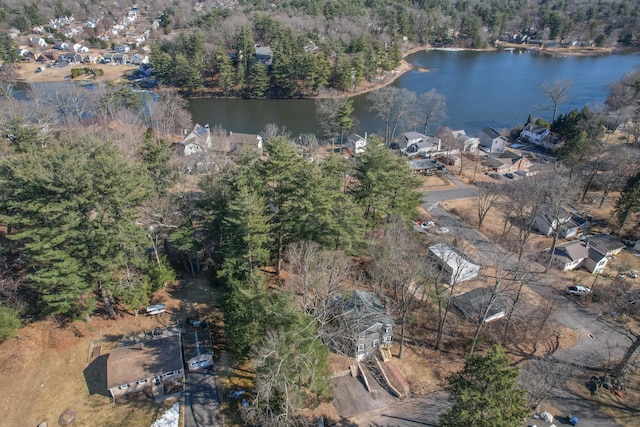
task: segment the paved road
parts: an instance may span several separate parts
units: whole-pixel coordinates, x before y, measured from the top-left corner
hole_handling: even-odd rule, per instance
[[[352,418],[352,420],[358,427],[380,427],[384,426],[405,427],[434,426],[439,426],[438,418],[448,407],[448,393],[445,391],[437,391],[417,397],[397,401],[390,405],[379,408]]]
[[[633,341],[620,329],[602,320],[595,314],[579,305],[577,299],[564,296],[557,291],[562,288],[552,276],[541,275],[534,275],[534,279],[528,284],[529,288],[547,300],[552,299],[556,301],[557,308],[550,319],[577,332],[579,337],[576,343],[570,348],[556,351],[553,356],[554,363],[559,363],[565,367],[564,372],[575,374],[591,370],[599,374],[598,368],[620,358]],[[515,265],[515,259],[490,242],[474,229],[467,226],[457,218],[439,206],[439,201],[449,198],[458,198],[473,197],[474,191],[467,184],[460,188],[429,193],[423,206],[444,225],[448,227],[452,235],[460,236],[477,248],[478,258],[472,261],[482,265],[493,264],[498,256],[502,259],[509,258]],[[586,400],[577,395],[568,388],[565,381],[555,387],[546,401],[560,411],[579,415],[582,424],[593,426],[614,426],[618,425],[609,418],[599,412]],[[537,364],[545,364],[549,361],[530,360],[524,363]]]
[[[222,420],[219,413],[220,403],[216,385],[213,367],[194,372],[187,372],[185,386],[185,408],[184,427],[208,427],[223,426]]]

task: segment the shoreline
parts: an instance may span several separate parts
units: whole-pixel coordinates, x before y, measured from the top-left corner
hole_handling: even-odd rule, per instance
[[[404,52],[399,66],[389,72],[379,80],[374,82],[365,82],[352,91],[340,92],[334,89],[328,89],[315,96],[303,96],[296,99],[319,99],[349,97],[357,96],[371,92],[387,86],[406,73],[411,71],[430,72],[430,69],[414,65],[408,62],[406,58],[415,53],[432,50],[463,51],[528,50],[554,56],[596,56],[609,54],[622,53],[628,49],[618,48],[544,48],[539,46],[514,44],[501,42],[496,46],[483,49],[471,49],[450,47],[414,46]],[[41,64],[33,63],[22,63],[17,71],[15,82],[30,84],[35,83],[77,82],[70,79],[70,68],[49,68],[39,74],[34,71]],[[138,67],[127,65],[95,65],[90,68],[102,68],[105,72],[105,76],[89,80],[96,83],[103,82],[111,82],[116,83],[122,81],[129,72]],[[199,95],[185,97],[189,99],[205,99],[212,98],[243,99],[240,97],[226,97],[216,96],[210,91]],[[277,98],[258,98],[262,99],[279,99]]]

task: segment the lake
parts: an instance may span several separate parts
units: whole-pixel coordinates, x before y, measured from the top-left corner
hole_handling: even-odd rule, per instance
[[[640,64],[640,53],[618,54],[581,57],[577,56],[559,57],[528,51],[469,51],[429,50],[412,54],[406,58],[411,64],[431,70],[430,72],[409,71],[391,84],[421,94],[433,89],[446,97],[448,118],[441,124],[456,129],[464,129],[468,135],[477,136],[482,128],[491,126],[498,130],[524,124],[529,114],[551,120],[552,112],[544,108],[551,103],[539,89],[542,83],[558,79],[571,81],[572,85],[567,102],[559,106],[559,113],[588,105],[594,109],[601,109],[607,96],[609,85]],[[190,99],[189,106],[194,122],[213,126],[217,124],[228,130],[246,133],[258,133],[270,122],[286,128],[294,137],[306,133],[319,133],[319,128],[315,113],[315,101],[311,99],[269,100],[211,99]],[[368,111],[368,103],[365,94],[354,97],[354,133],[381,133],[383,123]]]

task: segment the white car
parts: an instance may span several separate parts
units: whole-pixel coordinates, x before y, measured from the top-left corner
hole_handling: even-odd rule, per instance
[[[435,225],[433,221],[422,222],[421,227],[424,229],[426,229],[434,225]]]
[[[591,293],[591,289],[588,288],[583,286],[568,286],[566,289],[566,294],[569,295],[579,295],[577,296],[587,295]]]
[[[448,233],[450,231],[449,228],[442,226],[439,228],[439,232],[445,234],[443,233]]]

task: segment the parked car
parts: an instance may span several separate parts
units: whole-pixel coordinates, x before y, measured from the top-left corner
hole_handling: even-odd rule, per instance
[[[445,234],[443,233],[448,233],[450,230],[446,227],[442,226],[439,228],[439,232]]]
[[[590,289],[586,287],[577,285],[578,286],[568,286],[566,289],[566,294],[569,295],[575,295],[580,296],[587,295],[591,293],[591,289]]]
[[[426,221],[421,224],[421,227],[424,229],[426,229],[434,225],[435,225],[433,221]]]
[[[507,173],[505,173],[504,176],[510,179],[515,179],[515,175],[513,173],[509,172]]]

